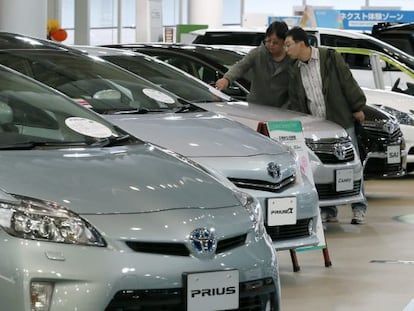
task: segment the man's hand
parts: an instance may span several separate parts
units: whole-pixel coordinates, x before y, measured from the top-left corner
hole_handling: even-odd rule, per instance
[[[365,120],[365,115],[363,111],[356,111],[358,112],[354,112],[353,115],[354,118],[361,123],[362,122]]]
[[[222,90],[227,88],[229,84],[229,80],[225,78],[221,78],[216,81],[215,86],[218,90]]]

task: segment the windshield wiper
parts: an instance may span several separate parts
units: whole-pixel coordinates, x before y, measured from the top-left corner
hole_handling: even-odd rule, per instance
[[[159,108],[155,109],[143,108],[138,108],[140,109],[136,109],[116,110],[109,110],[101,112],[101,114],[112,114],[116,115],[125,114],[143,114],[157,112],[164,112],[167,110],[169,110],[169,108]]]
[[[197,106],[192,104],[185,104],[181,106],[176,108],[174,111],[174,113],[181,113],[194,112],[198,111],[198,112],[202,111],[206,111],[200,107]]]
[[[104,138],[94,143],[90,144],[90,147],[107,147],[116,146],[123,143],[128,141],[132,138],[134,137],[130,136],[132,135],[126,134],[125,135],[117,137]]]
[[[80,146],[84,146],[88,145],[84,142],[45,142],[27,141],[23,141],[25,142],[21,142],[12,144],[1,145],[0,143],[0,150],[29,150],[39,148],[39,149],[46,148],[67,147]]]

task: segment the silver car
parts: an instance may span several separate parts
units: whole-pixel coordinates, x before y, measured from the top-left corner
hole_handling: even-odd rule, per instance
[[[102,115],[115,124],[142,139],[173,150],[193,160],[207,168],[223,175],[236,186],[257,198],[263,207],[266,217],[267,228],[276,249],[288,249],[319,244],[316,229],[318,213],[318,199],[315,187],[307,178],[300,173],[295,156],[287,147],[241,124],[195,105],[128,71],[96,57],[83,55],[78,51],[73,51],[60,45],[58,49],[50,43],[37,40],[35,44],[25,48],[24,43],[12,45],[12,49],[7,50],[6,37],[0,33],[4,43],[0,48],[0,63],[6,64],[55,88]]]
[[[97,56],[123,67],[156,83],[199,106],[236,120],[256,130],[259,122],[291,120],[300,120],[302,123],[315,183],[319,196],[319,205],[323,206],[349,204],[360,201],[362,197],[360,192],[362,172],[362,166],[359,159],[354,150],[345,130],[332,122],[315,118],[311,116],[272,107],[253,104],[235,100],[189,74],[157,59],[147,57],[142,54],[113,48],[77,46],[79,49],[92,55]],[[348,172],[353,170],[346,188],[339,184],[339,177],[341,172]],[[195,49],[190,49],[189,54],[193,54],[193,59],[197,59]],[[160,53],[167,53],[170,47],[160,48]],[[209,53],[213,54],[215,49],[210,49]]]
[[[0,249],[0,297],[2,310],[25,311],[63,311],[76,310],[99,311],[138,310],[193,310],[232,309],[279,310],[280,288],[276,254],[264,227],[260,204],[251,196],[237,190],[223,177],[211,174],[197,164],[173,152],[139,140],[105,120],[95,113],[78,105],[65,96],[17,73],[0,66]]]

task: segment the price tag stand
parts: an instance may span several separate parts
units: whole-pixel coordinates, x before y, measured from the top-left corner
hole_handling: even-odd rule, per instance
[[[308,153],[303,133],[301,122],[296,120],[291,120],[287,121],[277,121],[259,122],[257,129],[257,131],[267,136],[293,148],[298,155],[302,173],[307,176],[310,181],[314,183],[312,171],[310,165]],[[297,257],[297,252],[308,250],[320,249],[322,250],[325,267],[330,267],[332,264],[329,254],[327,243],[324,234],[321,218],[319,213],[318,217],[317,228],[317,235],[319,239],[319,244],[315,246],[292,249],[289,250],[294,272],[300,271],[300,266]]]

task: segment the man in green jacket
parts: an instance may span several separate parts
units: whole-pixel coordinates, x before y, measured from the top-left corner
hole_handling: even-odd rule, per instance
[[[307,33],[301,27],[295,27],[286,32],[285,48],[288,55],[295,61],[289,70],[289,109],[302,112],[335,122],[345,128],[350,137],[357,152],[358,146],[355,130],[355,122],[361,122],[366,118],[362,109],[366,103],[366,97],[358,84],[353,77],[349,68],[341,56],[332,49],[322,48],[316,48],[309,45]],[[361,224],[365,222],[365,216],[367,208],[367,203],[364,195],[364,201],[352,204],[353,214],[351,224]],[[321,207],[321,217],[327,221],[337,221],[337,206]],[[364,194],[364,188],[362,182],[362,193]]]
[[[283,107],[287,104],[288,98],[288,69],[292,61],[286,54],[284,47],[284,39],[289,26],[284,22],[276,21],[269,25],[266,31],[265,39],[261,45],[253,49],[238,62],[231,67],[222,78],[216,81],[216,87],[220,90],[226,89],[232,82],[242,77],[249,72],[251,75],[251,83],[250,92],[247,98],[248,102],[279,107]]]

